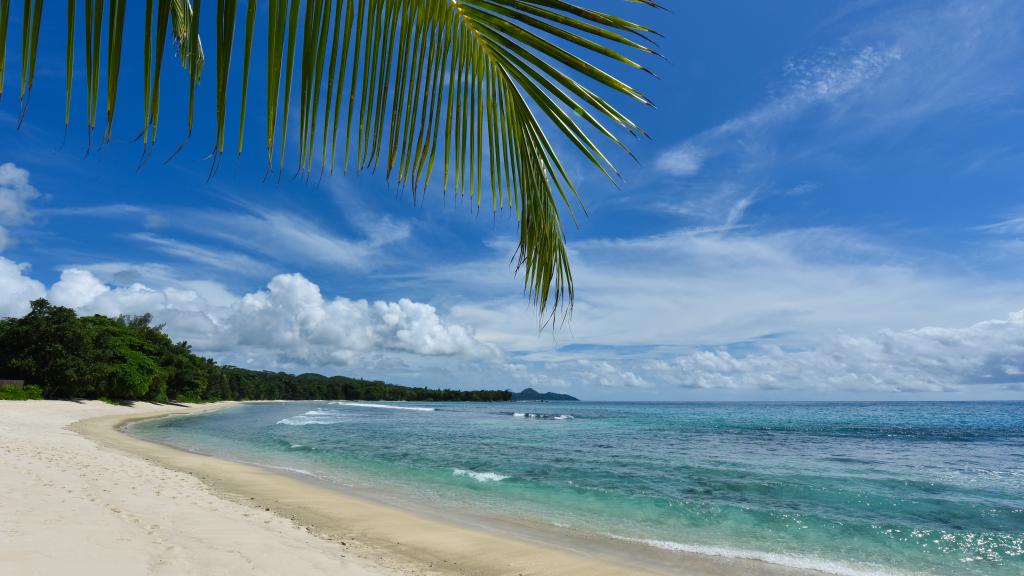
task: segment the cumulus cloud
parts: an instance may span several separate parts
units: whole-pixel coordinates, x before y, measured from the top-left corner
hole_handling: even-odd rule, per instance
[[[96,301],[105,294],[110,292],[110,288],[104,284],[91,273],[85,270],[77,269],[69,269],[62,272],[60,280],[52,285],[47,295],[54,304],[78,309]]]
[[[39,192],[30,184],[28,171],[9,162],[0,165],[0,222],[7,224],[14,224],[26,221],[30,215],[28,205],[29,201],[39,196]]]
[[[10,236],[7,230],[8,226],[22,224],[29,220],[31,216],[29,205],[30,201],[41,195],[29,181],[29,172],[9,162],[0,164],[0,251],[4,250],[10,241]]]
[[[174,339],[186,339],[199,351],[231,362],[267,368],[327,369],[378,362],[380,356],[437,356],[497,359],[501,355],[496,347],[478,339],[470,328],[444,320],[433,306],[404,299],[392,302],[356,300],[341,297],[325,298],[317,285],[300,274],[275,275],[264,289],[236,296],[191,283],[153,288],[140,282],[119,286],[107,285],[89,269],[67,268],[47,292],[42,284],[23,275],[24,268],[0,258],[0,273],[5,280],[0,291],[1,310],[13,316],[25,313],[30,299],[46,295],[56,304],[71,307],[82,313],[111,315],[152,313]]]
[[[20,264],[0,256],[0,317],[11,316],[21,316],[28,312],[30,301],[45,295],[45,285],[25,275],[28,265]]]
[[[594,384],[605,387],[647,388],[653,385],[632,371],[615,365],[610,361],[578,360],[575,379],[590,384]]]
[[[299,274],[274,276],[266,289],[245,295],[222,320],[225,330],[243,348],[266,350],[281,350],[285,360],[292,363],[306,362],[316,365],[344,365],[354,361],[359,354],[388,351],[425,355],[490,354],[492,349],[475,338],[469,329],[460,325],[444,323],[433,306],[404,299],[395,302],[352,300],[341,297],[325,299],[317,286]]]

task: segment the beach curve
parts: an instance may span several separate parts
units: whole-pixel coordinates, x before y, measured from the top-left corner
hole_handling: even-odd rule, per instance
[[[91,402],[83,405],[99,405],[101,409],[74,409],[71,403],[59,410],[72,420],[63,428],[102,447],[99,453],[125,467],[127,460],[134,460],[132,477],[140,478],[139,465],[175,478],[189,488],[173,498],[179,514],[191,508],[194,501],[215,499],[225,503],[216,512],[232,523],[258,527],[262,523],[274,522],[273,537],[292,544],[286,553],[276,553],[276,563],[287,562],[290,574],[345,574],[375,576],[412,574],[493,575],[531,574],[588,576],[682,574],[695,576],[778,575],[811,574],[815,571],[796,571],[754,560],[709,558],[696,554],[646,552],[642,562],[635,556],[639,548],[609,546],[600,540],[576,549],[543,533],[527,538],[458,524],[374,502],[266,468],[225,460],[139,439],[122,431],[133,421],[219,409],[232,403],[175,407],[144,405],[142,409],[117,407]],[[305,556],[330,558],[332,565],[319,565],[311,560],[298,571],[292,562]],[[211,571],[209,563],[204,569],[145,572],[188,574],[230,573],[229,569]],[[220,554],[245,556],[245,551],[221,549]],[[138,572],[102,570],[105,575]],[[217,549],[208,552],[215,567]],[[161,518],[150,517],[142,522],[160,523]],[[156,500],[171,496],[157,492]],[[267,544],[258,538],[259,548]],[[158,506],[151,515],[160,515]]]

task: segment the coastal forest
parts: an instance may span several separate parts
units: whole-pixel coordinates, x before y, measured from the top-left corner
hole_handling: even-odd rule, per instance
[[[151,315],[109,317],[97,315],[79,317],[73,309],[53,305],[44,299],[36,299],[25,317],[0,319],[0,379],[23,380],[26,386],[19,394],[30,397],[106,399],[115,401],[198,402],[229,400],[393,400],[420,401],[509,401],[511,392],[488,390],[466,391],[409,387],[342,376],[326,376],[310,373],[298,375],[218,365],[215,361],[195,354],[187,342],[175,342],[162,331],[163,326],[153,324]]]

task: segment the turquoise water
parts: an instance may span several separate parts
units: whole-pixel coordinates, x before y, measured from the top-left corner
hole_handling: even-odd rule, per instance
[[[479,513],[533,520],[569,530],[603,534],[664,549],[753,558],[840,574],[1024,575],[1024,403],[677,403],[409,404],[307,402],[244,405],[210,414],[150,421],[133,426],[133,434],[210,454],[290,469],[342,485],[386,487],[390,492],[436,507],[459,507]]]

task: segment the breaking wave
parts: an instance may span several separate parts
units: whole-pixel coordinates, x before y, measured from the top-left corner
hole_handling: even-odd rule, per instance
[[[480,472],[456,468],[452,470],[454,476],[464,476],[469,477],[479,482],[499,482],[510,477],[493,472]]]
[[[498,414],[510,416],[517,418],[534,419],[567,420],[575,419],[575,416],[568,414],[552,414],[542,413],[520,412],[501,412]]]
[[[416,411],[436,411],[436,408],[415,406],[401,406],[389,404],[378,404],[350,402],[332,402],[333,405],[355,407],[392,409]]]
[[[305,413],[287,418],[277,421],[277,424],[293,426],[318,425],[328,425],[340,423],[346,419],[345,415],[341,412],[330,410],[312,410]]]

